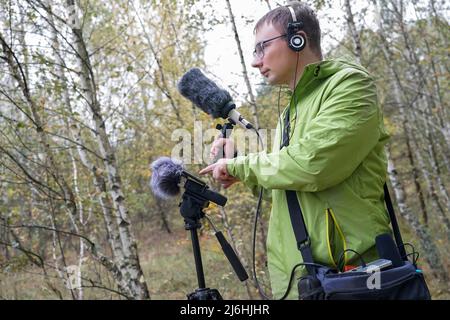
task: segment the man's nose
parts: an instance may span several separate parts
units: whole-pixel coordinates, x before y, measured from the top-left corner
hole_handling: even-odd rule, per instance
[[[251,62],[251,66],[255,68],[259,68],[262,64],[262,61],[263,59],[256,56],[253,59],[252,64]]]

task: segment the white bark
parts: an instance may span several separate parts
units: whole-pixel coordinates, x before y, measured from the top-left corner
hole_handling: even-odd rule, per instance
[[[414,233],[416,234],[423,249],[426,253],[424,256],[430,266],[430,269],[433,274],[440,279],[447,281],[448,277],[446,269],[443,265],[438,252],[439,252],[432,239],[427,229],[422,225],[420,223],[416,216],[410,211],[406,203],[406,194],[402,185],[398,178],[394,163],[391,158],[389,150],[387,150],[388,154],[388,173],[390,181],[392,185],[400,214],[408,223]]]
[[[81,138],[81,130],[80,126],[76,121],[72,121],[71,117],[73,113],[71,101],[68,90],[68,81],[63,68],[65,64],[60,52],[60,45],[56,29],[57,27],[54,20],[50,5],[48,5],[48,13],[47,17],[52,30],[52,46],[54,51],[54,55],[56,63],[56,72],[63,88],[63,97],[65,105],[70,114],[67,118],[67,128],[72,140],[76,142],[76,147],[80,158],[84,166],[88,168],[92,173],[94,178],[94,184],[96,187],[98,200],[103,212],[105,223],[106,221],[107,236],[113,255],[113,259],[119,259],[117,261],[123,260],[123,255],[121,252],[121,246],[118,233],[114,229],[114,224],[110,221],[113,214],[111,211],[112,204],[104,204],[107,199],[103,196],[107,191],[104,183],[102,183],[103,178],[99,176],[96,168],[90,161],[84,147],[85,143]],[[85,223],[83,213],[83,208],[79,192],[77,180],[77,175],[78,171],[76,165],[75,158],[70,147],[69,152],[72,161],[74,185],[75,192],[78,200],[79,218],[80,228],[74,219],[71,219],[72,225],[78,234],[80,229],[84,229]],[[85,249],[84,240],[80,237],[80,249],[78,262],[77,283],[81,284],[82,272],[82,267]],[[83,289],[81,285],[78,287],[79,299],[83,299]],[[124,287],[123,283],[118,287]],[[116,280],[120,281],[121,277]]]
[[[50,176],[57,185],[61,191],[61,195],[71,218],[77,215],[77,210],[73,192],[62,173],[61,167],[55,157],[51,147],[51,139],[46,130],[46,125],[43,119],[42,109],[44,110],[43,102],[36,102],[31,93],[28,83],[28,79],[24,69],[20,61],[15,53],[5,40],[0,32],[0,42],[6,62],[9,68],[10,73],[17,83],[19,88],[25,99],[26,104],[30,111],[30,118],[35,128],[42,150],[45,155],[44,163],[50,172]],[[61,260],[65,268],[64,273],[60,273],[61,279],[66,282],[68,278],[63,249],[60,245]],[[58,258],[55,250],[54,257],[57,270],[61,270],[58,264]],[[57,232],[53,232],[54,239],[58,239],[59,236]],[[76,298],[74,291],[70,290],[73,298]],[[25,38],[22,38],[22,45],[26,45]],[[51,221],[54,226],[54,218],[51,216]],[[54,250],[56,249],[54,244]]]
[[[256,129],[260,128],[255,96],[254,96],[253,92],[248,75],[247,69],[238,32],[237,31],[234,15],[232,11],[231,5],[229,0],[226,0],[228,10],[232,28],[237,46],[239,56],[242,68],[242,72],[247,89],[249,102],[250,103],[253,117],[253,124]]]
[[[72,151],[69,147],[69,151],[72,164],[73,176],[73,180],[74,192],[76,197],[78,210],[78,215],[79,221],[82,226],[84,225],[84,217],[83,206],[79,189],[78,182],[78,170],[74,156]],[[77,296],[78,300],[83,300],[82,274],[82,270],[84,257],[84,241],[80,236],[79,241],[79,246],[78,267],[76,273],[76,279],[78,294]],[[79,231],[76,232],[79,233]]]
[[[346,14],[346,19],[352,38],[354,45],[354,53],[357,60],[359,64],[362,64],[362,48],[359,33],[357,30],[353,14],[351,8],[350,0],[345,0],[344,3]]]
[[[418,219],[410,210],[407,205],[405,192],[403,187],[398,178],[394,163],[391,158],[389,150],[387,150],[389,158],[388,167],[389,177],[394,190],[401,216],[404,217],[414,232],[416,233],[425,252],[425,257],[430,266],[436,268],[435,276],[444,277],[440,279],[447,279],[447,275],[440,259],[438,251],[433,242],[426,228],[420,224]],[[391,71],[393,81],[392,82],[394,90],[394,98],[400,111],[407,141],[410,139],[411,135],[409,128],[406,124],[408,119],[403,106],[403,101],[405,98],[401,89],[401,84],[390,56],[389,48],[386,42],[383,27],[381,20],[381,10],[377,1],[375,1],[377,7],[380,38],[382,42],[382,47],[383,53]],[[412,167],[415,168],[415,164],[411,155],[409,155]],[[421,186],[416,179],[416,188]],[[416,147],[416,157],[419,151]],[[412,147],[408,147],[409,153]]]
[[[93,72],[81,29],[77,29],[75,25],[72,29],[75,42],[75,46],[81,69],[81,74],[82,86],[85,94],[85,98],[92,113],[95,126],[97,143],[102,157],[108,179],[108,189],[115,211],[115,216],[120,238],[122,251],[124,256],[118,267],[121,271],[123,281],[127,284],[126,287],[134,299],[149,299],[149,294],[140,265],[137,250],[137,246],[132,234],[127,209],[125,203],[125,198],[122,191],[122,185],[120,176],[118,172],[115,153],[110,143],[109,139],[105,126],[105,120],[102,114],[99,102],[97,98],[95,81]]]
[[[0,41],[10,73],[17,82],[20,89],[31,112],[31,120],[34,126],[46,157],[46,159],[52,172],[53,179],[57,182],[62,193],[63,199],[72,215],[76,215],[76,207],[73,193],[67,182],[62,174],[59,163],[55,160],[54,155],[50,147],[51,140],[45,130],[45,124],[42,120],[40,110],[44,107],[40,105],[32,98],[30,90],[28,86],[28,80],[25,75],[24,71],[17,57],[7,43],[0,32]]]
[[[416,52],[412,48],[411,42],[408,31],[405,25],[403,15],[404,13],[403,0],[399,0],[399,5],[398,7],[394,1],[390,0],[390,2],[393,8],[397,18],[401,33],[401,35],[404,41],[405,48],[408,54],[410,61],[409,61],[415,73],[415,78],[418,82],[416,87],[422,92],[423,92],[426,98],[426,113],[430,118],[434,119],[438,123],[445,139],[447,147],[450,147],[450,141],[445,133],[446,133],[446,126],[444,123],[442,118],[433,116],[432,108],[437,106],[432,98],[434,92],[429,92],[429,87],[427,78],[425,77],[425,73],[420,63],[420,60]]]
[[[445,210],[443,206],[441,206],[440,201],[435,189],[432,179],[432,175],[429,171],[426,164],[425,160],[422,155],[419,145],[421,139],[417,140],[412,138],[411,141],[414,145],[414,153],[418,163],[421,172],[427,186],[428,191],[428,195],[434,208],[434,211],[438,217],[442,225],[445,226],[446,238],[450,240],[450,222],[445,214]],[[412,117],[408,117],[409,121],[407,122],[412,123],[417,122],[412,119]],[[413,130],[409,129],[408,131],[410,132]]]
[[[415,71],[415,78],[417,78],[419,82],[417,85],[418,89],[424,91],[425,103],[424,102],[425,109],[424,111],[427,116],[434,119],[432,108],[437,106],[432,98],[433,92],[427,92],[428,82],[422,67],[416,53],[412,48],[410,39],[403,20],[403,9],[402,0],[400,0],[400,8],[395,7],[404,41],[408,53],[412,60],[412,65]],[[428,122],[425,122],[425,135],[427,139],[428,156],[429,156],[431,165],[439,187],[440,193],[448,207],[450,207],[450,198],[441,177],[441,172],[438,164],[436,148],[441,148],[439,142],[436,146],[432,136],[432,127],[429,126]],[[441,132],[447,143],[447,147],[450,147],[450,142],[445,134],[447,125],[444,124],[442,117],[437,117],[437,122],[439,123]],[[439,105],[437,110],[440,110]]]
[[[409,124],[414,123],[419,124],[417,113],[419,112],[415,107],[410,112],[406,112],[403,101],[407,100],[403,92],[398,74],[396,70],[397,69],[392,61],[389,47],[384,39],[386,39],[381,21],[381,17],[379,17],[378,22],[382,45],[382,50],[392,75],[394,92],[394,97],[403,119],[404,126],[404,130],[406,134],[406,139],[415,142],[418,138],[413,139],[415,135],[411,131]],[[432,137],[432,130],[428,117],[422,117],[426,141],[423,144],[427,146],[428,154],[433,171],[435,177],[436,177],[440,191],[440,195],[444,198],[445,203],[444,207],[450,208],[449,196],[442,180],[440,169],[436,159],[436,153],[434,149],[435,143]],[[438,208],[442,208],[439,203],[439,199],[436,197],[434,185],[430,178],[430,175],[427,169],[418,144],[416,143],[414,150],[415,155],[419,162],[419,167],[429,187],[429,193],[432,199],[434,205],[438,210],[438,214],[441,220],[445,225],[450,226],[443,210]],[[425,114],[427,111],[428,107],[425,107]],[[414,163],[410,164],[415,167]],[[380,12],[380,8],[378,8],[378,12]]]

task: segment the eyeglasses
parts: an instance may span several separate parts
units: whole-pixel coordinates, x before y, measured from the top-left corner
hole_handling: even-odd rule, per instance
[[[260,42],[256,44],[255,48],[253,52],[253,56],[256,58],[260,59],[264,57],[264,54],[265,44],[269,42],[277,39],[286,36],[286,34],[282,34],[282,35],[266,40]]]

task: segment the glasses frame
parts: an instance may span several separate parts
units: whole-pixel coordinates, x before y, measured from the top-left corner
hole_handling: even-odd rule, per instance
[[[253,52],[253,57],[256,58],[262,59],[263,58],[265,53],[264,50],[265,49],[264,45],[269,42],[280,38],[283,37],[287,36],[287,34],[283,34],[278,36],[277,36],[260,42],[255,45],[255,48]],[[261,51],[260,57],[257,53],[257,49],[258,45],[260,48],[260,53]]]

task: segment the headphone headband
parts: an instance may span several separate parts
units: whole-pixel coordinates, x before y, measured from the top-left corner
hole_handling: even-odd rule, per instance
[[[290,11],[292,18],[292,19],[294,23],[298,21],[297,20],[296,15],[294,10],[291,6],[287,6],[287,7]]]

